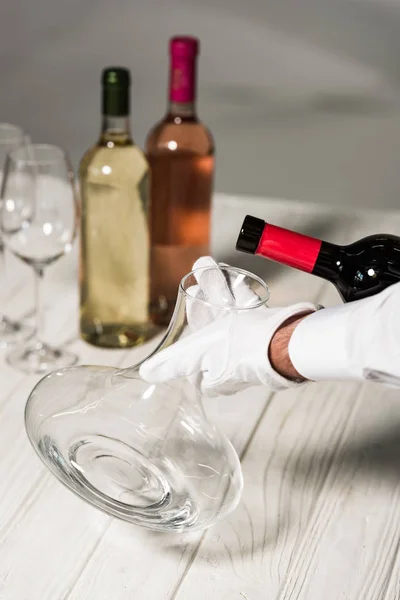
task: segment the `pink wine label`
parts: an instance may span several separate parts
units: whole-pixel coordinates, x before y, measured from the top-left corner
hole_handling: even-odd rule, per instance
[[[310,273],[313,271],[322,243],[320,240],[272,225],[266,224],[255,254],[257,254],[278,262],[304,271]]]
[[[178,38],[173,38],[170,45],[171,61],[170,86],[170,101],[177,103],[192,103],[195,99],[196,71],[196,58],[198,51],[198,39],[189,37],[182,37]]]

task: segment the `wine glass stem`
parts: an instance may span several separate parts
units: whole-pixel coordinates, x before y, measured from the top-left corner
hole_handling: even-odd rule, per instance
[[[44,269],[39,266],[34,266],[35,282],[35,300],[36,322],[36,339],[41,343],[43,339],[44,325],[44,313],[42,295],[42,283],[44,276]]]

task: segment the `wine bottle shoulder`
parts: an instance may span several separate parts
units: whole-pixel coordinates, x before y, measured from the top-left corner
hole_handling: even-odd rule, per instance
[[[211,156],[214,152],[214,141],[211,133],[205,125],[201,121],[195,120],[185,120],[179,121],[179,118],[171,119],[167,117],[159,122],[152,128],[147,137],[145,148],[147,154],[157,153],[167,151],[185,151],[204,156]]]
[[[147,173],[149,169],[148,163],[145,154],[139,147],[134,144],[109,147],[101,145],[96,145],[88,149],[81,160],[79,168],[79,175],[82,182],[88,181],[102,183],[107,183],[116,182],[121,186],[125,181],[127,185],[142,179]]]
[[[391,250],[400,252],[400,237],[392,234],[374,234],[341,247],[347,254],[353,254],[357,255],[361,253],[380,253],[384,251],[389,251]]]

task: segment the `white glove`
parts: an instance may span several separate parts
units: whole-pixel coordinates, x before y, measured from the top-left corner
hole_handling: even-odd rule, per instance
[[[140,368],[140,375],[149,382],[156,383],[188,376],[205,395],[212,396],[233,394],[244,388],[262,384],[273,390],[278,390],[299,385],[299,383],[288,380],[279,375],[272,367],[268,358],[268,350],[271,339],[280,325],[292,316],[315,311],[318,307],[311,303],[300,303],[290,307],[271,309],[264,305],[246,310],[234,310],[236,306],[250,306],[255,303],[255,293],[242,281],[236,279],[233,286],[228,284],[223,273],[214,269],[201,272],[196,277],[198,285],[194,286],[189,290],[189,296],[210,303],[206,304],[197,300],[187,301],[187,318],[191,333],[165,349],[157,353],[143,363]],[[211,257],[204,257],[195,263],[194,269],[206,266],[219,267]],[[230,305],[233,310],[225,310],[221,307]]]

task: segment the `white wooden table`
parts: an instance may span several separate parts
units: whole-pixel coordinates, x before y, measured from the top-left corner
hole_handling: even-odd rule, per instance
[[[298,600],[399,600],[400,592],[400,393],[372,384],[315,384],[273,395],[260,387],[237,396],[207,403],[207,411],[231,439],[241,457],[245,483],[243,498],[235,513],[203,535],[155,534],[108,517],[73,495],[49,474],[31,449],[24,431],[23,412],[26,399],[37,379],[14,370],[5,363],[3,351],[0,366],[0,600]],[[271,287],[271,306],[308,299],[328,305],[340,302],[334,288],[322,280],[233,251],[242,217],[248,212],[276,223],[341,243],[377,231],[400,233],[400,214],[377,212],[358,215],[282,201],[221,197],[216,198],[214,220],[214,254],[218,259],[248,268],[262,275]],[[77,339],[77,302],[76,251],[47,272],[46,293],[47,341],[67,345],[79,354],[81,363],[129,366],[149,352],[157,341],[132,351],[110,351],[93,348]],[[6,312],[15,317],[31,314],[33,297],[30,270],[11,258]]]

